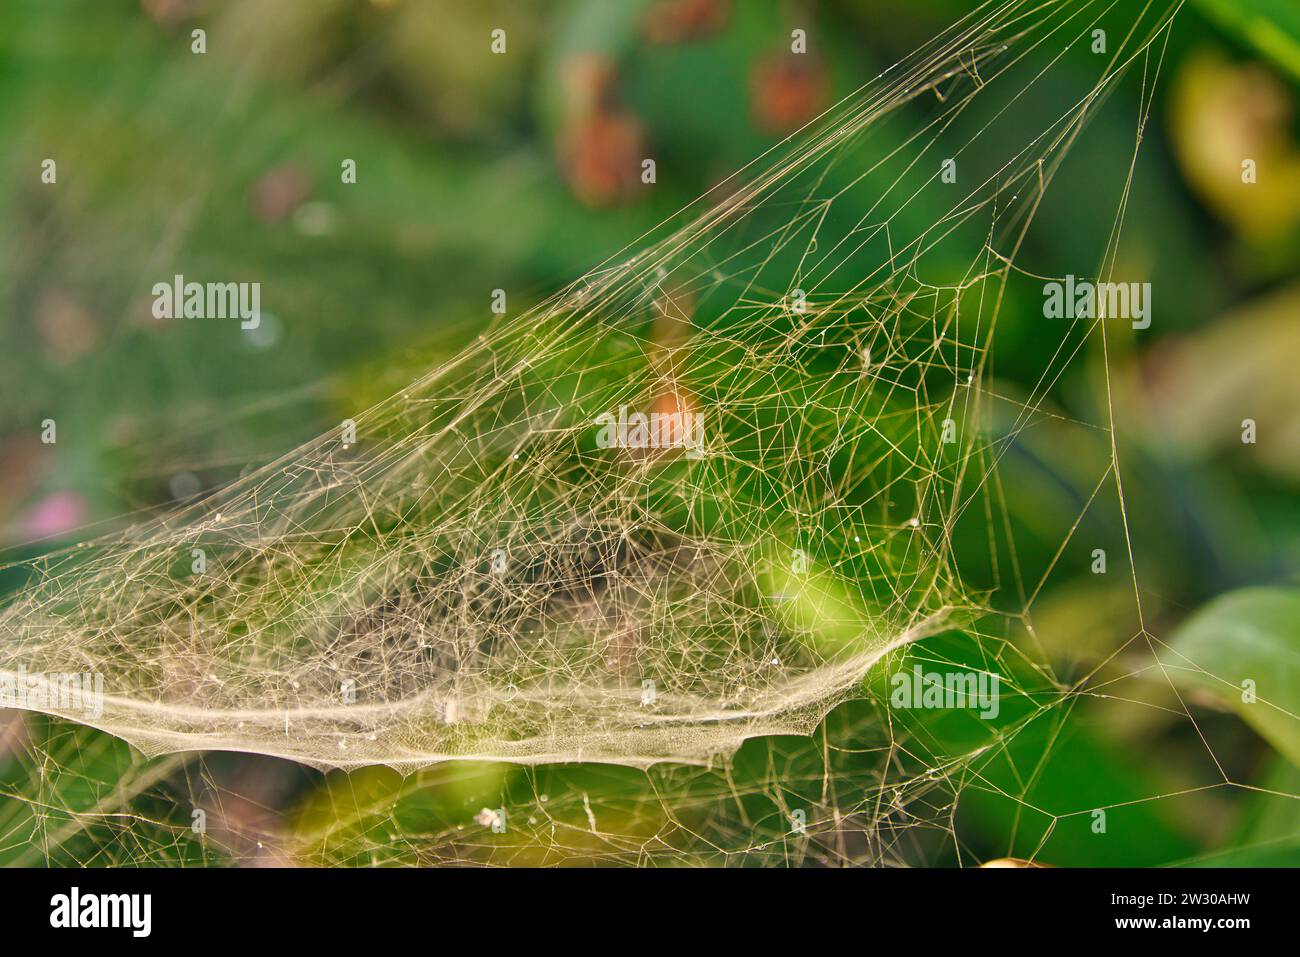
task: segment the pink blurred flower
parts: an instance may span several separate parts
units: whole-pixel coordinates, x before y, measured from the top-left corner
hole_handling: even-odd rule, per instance
[[[30,538],[42,538],[62,534],[80,526],[85,521],[88,511],[88,507],[84,497],[77,493],[65,491],[50,494],[35,505],[23,519],[24,530]]]

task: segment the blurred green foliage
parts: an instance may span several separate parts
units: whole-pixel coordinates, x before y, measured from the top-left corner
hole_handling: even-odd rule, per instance
[[[614,254],[966,10],[957,0],[822,3],[814,11],[815,75],[764,73],[796,14],[779,4],[717,3],[717,19],[646,26],[656,3],[463,3],[445,17],[428,5],[350,2],[208,4],[17,0],[0,7],[0,384],[0,520],[15,558],[77,539],[86,524],[168,504],[179,472],[215,488],[388,394],[490,326],[489,290],[506,288],[512,315]],[[750,740],[727,769],[448,765],[405,777],[387,768],[324,774],[242,754],[142,760],[109,736],[42,717],[11,718],[0,747],[0,861],[97,864],[255,861],[366,864],[490,859],[522,864],[627,862],[806,863],[809,849],[789,836],[790,808],[855,806],[884,760],[922,766],[997,743],[958,780],[899,798],[910,812],[866,809],[888,823],[893,861],[964,864],[1010,854],[1059,864],[1296,863],[1300,850],[1296,667],[1295,594],[1248,592],[1213,605],[1183,628],[1169,650],[1233,681],[1259,674],[1260,694],[1290,719],[1235,718],[1216,686],[1179,700],[1141,652],[1214,596],[1242,586],[1295,584],[1300,547],[1300,440],[1294,429],[1295,277],[1300,257],[1300,205],[1265,244],[1200,190],[1178,141],[1187,134],[1162,107],[1212,49],[1238,77],[1261,55],[1291,73],[1284,99],[1294,105],[1300,73],[1295,7],[1282,0],[1198,0],[1174,30],[1126,221],[1126,242],[1162,296],[1154,341],[1113,340],[1109,376],[1133,417],[1116,423],[1130,540],[1112,487],[1092,484],[1110,454],[1108,437],[1082,424],[1103,419],[1105,364],[1090,344],[1051,392],[1052,419],[1008,443],[1003,468],[1008,528],[993,539],[974,510],[955,532],[965,582],[999,608],[1018,608],[1050,568],[1030,618],[1010,631],[1001,620],[973,624],[1044,655],[1065,683],[1093,676],[1107,690],[1042,713],[1033,689],[1052,690],[1017,662],[1022,693],[993,724],[920,714],[908,732],[929,753],[895,754],[888,736],[831,749],[836,727],[860,729],[884,712],[883,669],[813,737]],[[1112,210],[1132,146],[1142,76],[1133,76],[1078,143],[1061,174],[1072,186],[1042,203],[1038,261],[1070,265],[1094,255],[1111,221],[1079,221],[1077,203]],[[270,320],[262,339],[150,319],[148,287],[175,272],[263,281]],[[996,373],[1007,396],[1027,397],[1056,345],[1034,335],[1031,300],[1011,301]],[[1267,457],[1228,439],[1241,415],[1230,401],[1189,416],[1200,395],[1238,396],[1249,388],[1276,397]],[[1285,112],[1239,130],[1221,104],[1193,103],[1225,137],[1275,137],[1295,148],[1295,119]],[[968,636],[947,633],[895,659],[987,666]],[[502,17],[512,21],[510,69],[486,72],[471,51]],[[659,161],[654,190],[607,174],[634,144]],[[57,492],[83,504],[37,545],[32,515]],[[186,810],[200,798],[228,821],[207,843],[192,832]],[[1062,91],[1037,88],[1010,120],[1033,130]],[[504,836],[472,823],[479,808],[518,807]],[[896,143],[925,112],[919,103],[882,129]],[[61,422],[57,454],[32,439],[46,416]],[[59,193],[43,189],[36,174],[44,157],[58,156]],[[1131,548],[1142,590],[1139,618],[1122,558]],[[774,129],[763,91],[791,110],[788,129]],[[189,54],[189,28],[208,29],[209,55]],[[815,860],[854,860],[863,849],[822,847]],[[1111,555],[1111,575],[1090,574],[1092,547]],[[1095,840],[1092,811],[1105,807],[1111,840]],[[340,184],[340,157],[357,160],[357,185]],[[1084,514],[1062,552],[1059,529]],[[1086,77],[1086,51],[1074,51],[1071,70]],[[1252,337],[1244,312],[1273,331]]]

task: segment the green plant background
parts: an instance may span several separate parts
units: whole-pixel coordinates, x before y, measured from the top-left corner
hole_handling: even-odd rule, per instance
[[[955,0],[837,0],[796,12],[779,4],[716,3],[721,25],[687,41],[648,43],[643,25],[653,2],[418,3],[11,0],[0,14],[0,529],[12,563],[170,502],[177,472],[215,488],[389,393],[481,332],[490,319],[486,289],[508,288],[515,313],[602,261],[781,138],[755,118],[754,64],[784,42],[794,15],[809,21],[830,102],[853,91],[969,8]],[[994,729],[946,719],[912,731],[940,754],[988,737],[1004,744],[958,786],[959,801],[914,792],[887,830],[891,862],[966,865],[1008,855],[1061,865],[1300,864],[1300,437],[1294,372],[1300,359],[1300,152],[1293,109],[1300,94],[1300,19],[1286,0],[1202,0],[1179,15],[1142,153],[1129,221],[1149,255],[1162,317],[1148,338],[1118,343],[1110,374],[1131,415],[1117,434],[1145,625],[1162,640],[1142,658],[1108,654],[1135,632],[1131,578],[1090,574],[1088,548],[1066,551],[1035,604],[1034,639],[1061,675],[1113,674],[1116,694],[1089,696],[1033,719],[1012,700]],[[879,698],[839,707],[813,738],[750,740],[727,769],[450,764],[406,777],[386,768],[324,774],[273,759],[228,753],[143,760],[118,740],[62,721],[5,711],[0,723],[0,862],[33,864],[288,863],[839,863],[875,857],[861,848],[790,838],[790,808],[835,806],[872,774],[887,741],[860,740]],[[1007,462],[1008,508],[1024,568],[1047,567],[1110,447],[1048,427],[1024,435]],[[567,137],[592,108],[572,76],[593,51],[611,66],[619,104],[659,160],[657,186],[595,200]],[[146,278],[176,271],[259,279],[267,289],[268,341],[151,322]],[[1218,147],[1267,156],[1254,204],[1233,203],[1208,183],[1200,161]],[[1102,358],[1086,352],[1052,392],[1063,414],[1096,420]],[[1027,332],[1000,345],[999,376],[1031,388],[1047,347]],[[1078,146],[1086,159],[1130,155],[1132,124],[1096,122]],[[1119,557],[1127,548],[1116,508],[1099,505],[1077,535]],[[1067,207],[1041,210],[1063,253],[1092,248]],[[511,22],[509,66],[486,72],[476,51],[499,21]],[[922,643],[917,660],[962,661],[972,650],[952,635]],[[521,807],[503,836],[474,823],[480,807]],[[60,202],[52,202],[37,173],[42,157],[59,156]],[[1248,413],[1260,422],[1258,447],[1235,443],[1235,422]],[[201,841],[189,828],[195,804],[211,808],[213,830]],[[1240,681],[1255,675],[1269,708],[1241,704]],[[57,453],[38,443],[39,421],[61,422]],[[1117,93],[1136,117],[1141,85],[1132,78]],[[339,156],[357,158],[358,183],[339,183]],[[192,27],[209,30],[209,54],[189,53]],[[41,542],[31,533],[48,514],[65,519]],[[0,570],[0,588],[24,587],[13,563]],[[1106,836],[1091,829],[1097,807],[1109,809]],[[1176,695],[1152,661],[1175,671]],[[1223,680],[1195,679],[1188,660]],[[1101,188],[1080,168],[1076,189]]]

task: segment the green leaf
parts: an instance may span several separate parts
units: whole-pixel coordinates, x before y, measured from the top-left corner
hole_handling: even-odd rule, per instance
[[[1292,868],[1300,866],[1300,842],[1292,841],[1267,846],[1235,848],[1183,862],[1175,866],[1206,868]]]
[[[1172,677],[1186,687],[1208,691],[1243,718],[1262,736],[1295,764],[1300,763],[1300,588],[1248,588],[1222,596],[1198,612],[1178,629],[1169,647],[1160,657]]]
[[[1253,781],[1257,788],[1243,797],[1241,814],[1236,831],[1221,853],[1230,854],[1235,850],[1274,857],[1287,854],[1295,864],[1300,862],[1300,768],[1278,756]]]
[[[1197,4],[1205,15],[1289,72],[1300,80],[1300,7],[1291,0],[1197,0]]]

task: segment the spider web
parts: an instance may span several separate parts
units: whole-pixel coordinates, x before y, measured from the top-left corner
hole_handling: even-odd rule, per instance
[[[29,858],[207,860],[173,818],[178,807],[243,805],[222,841],[237,860],[279,855],[314,863],[726,860],[903,863],[953,840],[956,799],[966,788],[995,787],[982,771],[1021,727],[1074,705],[1087,683],[1058,680],[1032,640],[1012,640],[1053,567],[1028,583],[1014,561],[1006,588],[967,588],[955,539],[972,519],[1009,538],[999,466],[1015,438],[1047,417],[1045,396],[1086,343],[1107,336],[1102,323],[1040,323],[1035,334],[1060,340],[1031,393],[1013,400],[991,388],[994,345],[1013,283],[1043,280],[1015,265],[1064,157],[1125,72],[1144,75],[1135,155],[1176,4],[1129,13],[1118,3],[988,2],[627,250],[525,314],[491,327],[470,348],[388,399],[214,495],[152,521],[28,563],[31,583],[1,614],[0,675],[98,673],[105,685],[102,716],[51,706],[39,710],[104,730],[158,760],[141,762],[102,738],[102,761],[121,763],[121,784],[83,811],[57,805],[84,780],[61,752],[82,746],[76,730],[54,723],[35,767],[44,799],[19,798],[0,831],[18,835],[33,815],[41,836]],[[923,638],[919,660],[997,675],[1016,720],[993,731],[972,718],[955,731],[885,707],[885,665],[902,661]],[[294,839],[207,772],[193,751],[242,751],[357,772],[329,777],[330,812],[299,821]],[[1072,102],[1044,104],[1034,91],[1103,20],[1125,25]],[[483,788],[500,796],[476,823],[510,822],[508,839],[483,841],[423,803],[431,790],[477,795]],[[87,827],[108,822],[125,807],[133,845],[85,845]],[[1132,166],[1100,261],[1102,277],[1114,273]],[[1121,478],[1114,442],[1093,494]],[[1032,139],[1006,118],[1022,110],[1041,117]],[[609,422],[630,421],[630,434],[609,442]],[[637,434],[637,413],[668,425]]]

